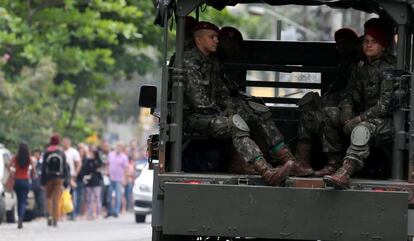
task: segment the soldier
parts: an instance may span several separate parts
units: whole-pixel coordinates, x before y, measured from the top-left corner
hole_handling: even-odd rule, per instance
[[[329,87],[325,95],[321,97],[315,92],[308,92],[297,104],[301,113],[298,126],[298,142],[295,155],[299,162],[307,168],[311,168],[310,159],[310,155],[315,139],[320,140],[322,145],[322,152],[327,156],[327,164],[320,170],[314,173],[315,176],[320,177],[334,173],[340,166],[343,155],[343,147],[341,139],[340,130],[342,127],[340,120],[340,110],[338,105],[344,96],[346,86],[352,69],[356,64],[358,44],[358,36],[353,30],[346,28],[342,28],[335,32],[336,49],[341,59],[338,69],[338,73],[336,78]]]
[[[342,114],[351,113],[358,113],[358,115],[350,120],[349,115],[343,117],[345,125],[343,129],[345,133],[351,133],[350,145],[343,160],[342,166],[335,174],[326,176],[324,178],[325,183],[336,188],[343,189],[349,188],[349,179],[354,173],[362,168],[366,159],[370,152],[370,145],[378,145],[387,141],[392,142],[393,132],[392,113],[390,109],[390,105],[393,89],[393,83],[391,78],[385,78],[383,71],[390,68],[395,68],[396,61],[394,56],[390,55],[386,50],[390,43],[388,32],[381,26],[374,24],[366,28],[362,44],[364,59],[352,73],[351,78],[351,92],[345,97]],[[360,110],[355,109],[356,105],[360,107]]]
[[[224,70],[226,77],[223,79],[230,92],[233,113],[237,113],[241,115],[243,119],[247,122],[252,131],[252,137],[261,148],[263,150],[273,145],[272,140],[263,130],[270,129],[278,129],[275,124],[271,119],[272,114],[268,108],[265,105],[264,101],[260,98],[252,96],[241,90],[246,76],[246,70],[241,69],[237,66],[225,66]],[[242,48],[243,40],[242,34],[234,27],[227,26],[220,29],[218,37],[219,41],[218,56],[221,62],[242,62],[243,54]],[[251,174],[255,171],[251,167],[251,163],[247,163],[237,157],[230,160],[229,171],[233,173]],[[291,175],[300,176],[307,176],[312,175],[313,170],[309,169],[305,169],[297,164],[295,170],[291,172]],[[253,108],[255,106],[262,108],[260,114]],[[258,142],[267,136],[265,143]]]
[[[233,145],[240,156],[247,162],[253,163],[253,167],[263,178],[268,185],[280,185],[290,173],[296,171],[297,167],[294,162],[295,158],[284,143],[283,138],[279,131],[275,125],[266,125],[270,120],[271,115],[262,115],[267,112],[266,106],[260,106],[250,103],[252,107],[249,111],[244,107],[247,105],[239,106],[233,102],[223,80],[224,76],[223,69],[214,54],[216,52],[218,43],[218,27],[211,23],[207,22],[199,22],[194,29],[194,37],[195,47],[184,52],[183,73],[185,89],[184,113],[186,128],[188,130],[195,130],[217,138],[231,138]],[[257,145],[250,137],[250,128],[241,115],[245,116],[249,116],[257,121],[257,125],[262,128],[262,132],[272,150],[272,154],[280,160],[282,165],[274,168],[266,161],[263,154]],[[181,73],[176,70],[174,78],[180,78]],[[250,124],[254,121],[248,121]]]

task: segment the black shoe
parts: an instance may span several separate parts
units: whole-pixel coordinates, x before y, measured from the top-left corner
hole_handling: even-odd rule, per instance
[[[55,227],[57,227],[57,221],[55,220],[52,221],[52,226]]]
[[[19,219],[17,228],[19,229],[23,228],[22,221],[20,220]]]
[[[109,218],[111,215],[112,214],[106,214],[104,218]]]
[[[52,219],[53,218],[49,217],[47,219],[47,225],[50,226],[52,225]]]
[[[116,218],[118,218],[118,214],[115,213],[113,216]]]

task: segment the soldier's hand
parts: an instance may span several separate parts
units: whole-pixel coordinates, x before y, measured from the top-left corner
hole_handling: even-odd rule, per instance
[[[361,121],[361,120],[360,116],[358,116],[348,121],[347,122],[344,126],[343,128],[343,132],[347,135],[350,135],[352,131]]]
[[[342,124],[346,124],[351,120],[353,116],[353,112],[352,107],[348,105],[343,105],[341,109],[340,120]]]

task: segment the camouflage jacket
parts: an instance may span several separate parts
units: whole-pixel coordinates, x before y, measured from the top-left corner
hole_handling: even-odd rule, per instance
[[[224,83],[224,72],[223,67],[214,55],[206,56],[196,47],[184,52],[183,68],[185,72],[184,89],[185,87],[185,111],[195,112],[199,113],[210,114],[215,112],[219,112],[225,109],[230,102],[230,93]]]
[[[384,70],[391,68],[395,68],[396,64],[396,58],[389,54],[385,53],[382,57],[371,62],[366,61],[368,60],[361,61],[358,65],[354,67],[351,73],[349,84],[347,88],[347,93],[341,105],[352,105],[355,113],[360,115],[361,119],[364,120],[374,118],[382,118],[390,116],[392,114],[390,110],[394,86],[394,83],[390,80],[385,80],[383,73]]]

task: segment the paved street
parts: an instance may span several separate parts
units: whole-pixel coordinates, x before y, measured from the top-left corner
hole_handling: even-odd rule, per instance
[[[127,214],[124,214],[117,218],[102,219],[93,221],[82,220],[76,221],[68,221],[60,222],[58,228],[48,227],[47,228],[45,219],[34,220],[33,222],[24,222],[24,228],[20,230],[17,229],[17,224],[0,224],[0,241],[147,241],[151,240],[151,228],[149,216],[147,218],[147,222],[144,224],[136,224],[132,213]]]

